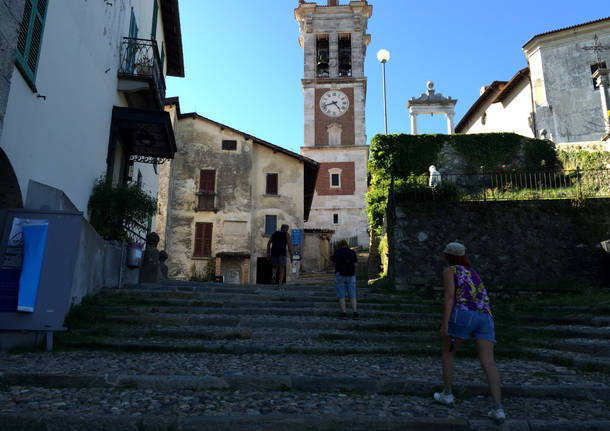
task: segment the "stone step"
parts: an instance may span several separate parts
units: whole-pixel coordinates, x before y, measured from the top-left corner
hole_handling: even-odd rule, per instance
[[[525,342],[543,347],[559,350],[578,353],[585,353],[597,357],[610,359],[610,340],[582,338],[574,338],[570,339],[558,339],[551,341],[540,340],[524,339]]]
[[[347,354],[364,355],[376,354],[381,355],[414,355],[419,356],[436,354],[440,349],[438,341],[431,341],[419,340],[406,343],[379,343],[363,341],[350,341],[338,342],[334,340],[326,342],[312,339],[308,337],[291,337],[287,339],[276,338],[272,344],[268,338],[262,339],[258,338],[246,339],[237,338],[229,340],[205,340],[189,338],[175,338],[169,339],[161,337],[126,337],[90,336],[86,338],[73,337],[63,338],[60,334],[56,341],[56,349],[75,348],[95,350],[99,349],[120,351],[143,352],[159,351],[165,352],[218,353],[243,354],[248,353],[271,354],[302,354],[343,355]]]
[[[416,431],[423,430],[446,431],[480,431],[499,428],[481,414],[476,419],[466,418],[448,418],[420,417],[425,407],[419,407],[415,415],[393,416],[375,416],[373,412],[367,416],[354,414],[348,411],[342,414],[326,414],[312,413],[295,415],[296,409],[291,406],[277,409],[289,413],[270,413],[275,409],[266,406],[260,409],[249,409],[238,414],[211,416],[166,415],[160,416],[152,414],[91,414],[73,413],[35,414],[21,413],[17,414],[7,413],[0,414],[0,428],[5,431],[42,430],[48,431],[55,430],[88,431],[127,430],[152,431],[169,430],[196,431],[200,430],[237,431],[257,431],[263,429],[302,431],[318,430],[323,431],[368,431],[372,429],[382,431]],[[606,431],[610,428],[610,421],[605,419],[560,420],[552,419],[539,419],[508,419],[501,429],[520,431],[564,431],[573,430]]]
[[[121,297],[112,298],[112,294],[104,296],[104,305],[111,306],[115,304],[125,305],[130,300],[137,305],[144,304],[152,306],[176,306],[193,307],[198,306],[223,308],[254,307],[308,308],[338,310],[338,305],[336,299],[320,301],[314,301],[310,299],[294,298],[289,298],[290,300],[280,297],[257,297],[257,300],[236,300],[232,297],[222,300],[218,299],[214,300],[207,297],[194,299],[166,298],[153,298],[145,296],[135,296],[127,298]],[[405,311],[410,312],[416,311],[427,312],[433,312],[438,311],[439,305],[434,305],[405,303],[369,303],[363,300],[358,302],[365,305],[367,310]]]
[[[580,353],[553,348],[525,347],[524,345],[523,350],[530,353],[543,360],[553,361],[565,363],[568,362],[574,366],[602,372],[605,373],[610,373],[610,358],[604,357],[599,357],[583,353]]]
[[[610,339],[610,327],[594,327],[582,325],[550,325],[539,327],[525,326],[517,326],[516,329],[527,331],[532,331],[545,333],[555,333],[560,334],[565,337],[568,336],[590,338],[601,338]]]
[[[219,315],[228,316],[240,316],[244,315],[261,316],[326,316],[337,317],[338,312],[337,310],[338,306],[321,308],[305,307],[300,308],[294,307],[275,307],[275,304],[265,307],[250,308],[237,306],[224,308],[201,306],[197,307],[161,306],[116,306],[104,307],[112,313],[136,313],[148,314],[152,313],[161,314],[173,314],[188,315],[195,314],[211,316]],[[442,316],[440,313],[421,313],[375,310],[367,310],[367,319],[382,319],[386,318],[408,320],[414,319],[423,320],[432,320],[439,321]]]
[[[7,386],[25,386],[43,388],[62,388],[83,389],[102,388],[165,391],[169,392],[185,390],[276,391],[291,391],[321,393],[333,393],[352,392],[364,394],[401,394],[419,396],[429,396],[441,386],[438,381],[433,382],[419,379],[407,379],[360,377],[344,375],[335,376],[280,375],[276,374],[260,375],[229,374],[220,376],[206,375],[195,376],[183,375],[111,375],[107,374],[89,375],[73,374],[69,375],[7,372],[0,374],[0,383]],[[606,385],[584,385],[531,385],[527,384],[517,385],[506,384],[502,386],[503,395],[507,398],[519,397],[524,398],[576,400],[593,400],[610,401],[610,390]],[[488,395],[488,387],[484,384],[466,384],[456,385],[454,392],[457,399]]]
[[[336,317],[316,316],[276,316],[270,315],[248,316],[244,317],[236,316],[225,317],[223,313],[216,315],[202,315],[194,314],[190,315],[163,313],[144,313],[133,315],[106,315],[106,322],[137,325],[142,324],[148,325],[173,326],[220,326],[230,328],[252,329],[261,328],[325,329],[331,328],[343,330],[347,329],[369,331],[390,331],[395,332],[437,328],[437,321],[430,319],[412,319],[408,321],[396,322],[395,318],[389,320],[370,318],[364,313],[356,320],[350,318],[343,320]]]

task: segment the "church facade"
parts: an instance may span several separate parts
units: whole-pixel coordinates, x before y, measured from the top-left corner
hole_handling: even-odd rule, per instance
[[[550,139],[561,148],[578,148],[601,149],[608,148],[610,125],[608,117],[608,68],[610,57],[610,17],[594,21],[535,35],[522,48],[529,66],[517,72],[509,81],[495,81],[490,85],[482,88],[480,97],[455,127],[457,133],[514,132],[525,136]],[[606,82],[601,85],[600,78],[596,79],[596,70]]]
[[[365,197],[367,189],[367,165],[369,153],[365,127],[365,111],[367,79],[364,73],[364,61],[370,37],[366,32],[368,20],[372,13],[372,6],[366,1],[352,1],[342,6],[338,0],[328,0],[326,7],[312,2],[300,1],[294,13],[299,26],[300,34],[299,42],[304,54],[304,73],[302,84],[304,99],[304,143],[301,149],[303,155],[320,163],[319,173],[309,219],[304,228],[335,230],[333,240],[347,239],[357,237],[357,244],[367,247],[369,241]]]

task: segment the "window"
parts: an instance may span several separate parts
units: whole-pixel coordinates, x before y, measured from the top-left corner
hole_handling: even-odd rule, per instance
[[[335,214],[337,213],[333,214],[333,224],[339,224],[339,214]]]
[[[338,76],[351,76],[352,72],[351,55],[351,34],[341,34],[339,37],[338,46],[339,68]]]
[[[152,20],[151,35],[151,39],[154,40],[156,39],[157,24],[158,10],[158,4],[157,0],[153,0],[153,15]]]
[[[222,143],[222,150],[236,151],[237,147],[237,141],[235,140],[223,140]]]
[[[270,235],[274,233],[277,229],[277,216],[275,215],[266,215],[265,218],[265,235]]]
[[[215,209],[215,177],[216,171],[211,169],[200,170],[200,177],[198,199],[198,204],[197,209],[203,211],[211,211]]]
[[[340,187],[340,174],[336,173],[331,173],[331,187]]]
[[[603,62],[599,63],[595,63],[590,65],[591,75],[601,67],[602,69],[606,69],[606,62]],[[592,78],[593,86],[594,89],[598,89],[599,87],[596,82],[596,79]]]
[[[329,39],[328,35],[324,34],[325,35],[318,35],[316,42],[316,72],[318,77],[329,77]]]
[[[47,0],[26,0],[22,19],[19,31],[16,56],[16,64],[30,85],[34,87],[42,39],[47,6]]]
[[[278,174],[276,173],[268,173],[266,176],[266,194],[271,195],[278,195]]]
[[[195,225],[195,233],[194,246],[193,257],[211,257],[211,252],[213,223],[200,222],[196,222]]]

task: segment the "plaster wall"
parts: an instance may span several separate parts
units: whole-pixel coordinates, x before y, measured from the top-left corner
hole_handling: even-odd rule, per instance
[[[6,0],[0,3],[0,136],[2,135],[3,121],[6,110],[11,79],[13,73],[19,26],[22,18],[25,0]]]
[[[600,46],[610,45],[610,23],[581,27],[570,32],[544,37],[533,46],[526,46],[524,50],[531,67],[536,99],[537,126],[538,130],[544,128],[551,134],[550,138],[557,143],[562,143],[600,140],[604,134],[599,90],[594,88],[591,76],[591,65],[597,61],[594,52],[583,48],[593,46],[593,37],[597,34]],[[601,50],[601,60],[610,66],[610,53],[606,50]]]
[[[343,162],[350,161],[354,162],[355,172],[355,192],[351,195],[340,195],[322,196],[315,192],[309,219],[305,224],[305,228],[312,228],[334,230],[333,240],[343,239],[358,236],[358,243],[366,248],[369,242],[368,230],[368,220],[366,211],[365,194],[367,190],[367,176],[368,146],[354,147],[327,148],[321,149],[303,147],[302,152],[305,156],[321,162]],[[339,224],[333,224],[333,214],[339,214]],[[328,175],[330,173],[320,171],[317,176]]]
[[[76,2],[52,1],[48,4],[34,91],[14,65],[0,142],[15,171],[25,201],[29,179],[63,190],[80,211],[86,212],[87,203],[95,180],[106,171],[106,158],[113,105],[126,106],[124,99],[117,91],[117,72],[119,65],[120,44],[123,37],[128,35],[131,6],[135,11],[140,37],[150,37],[153,2],[148,0],[118,0],[113,2]],[[148,184],[152,192],[155,182],[150,178]],[[157,36],[161,41],[163,33],[158,30]],[[36,127],[24,127],[24,118],[29,125]]]
[[[303,197],[304,189],[304,167],[302,162],[295,158],[282,153],[276,152],[269,148],[261,145],[255,145],[253,154],[252,185],[252,252],[250,273],[253,280],[256,280],[256,261],[258,257],[265,257],[269,235],[265,235],[265,215],[276,215],[278,230],[282,224],[289,224],[290,230],[303,228],[304,201]],[[265,195],[266,173],[278,173],[278,195]],[[297,275],[288,269],[287,274],[287,280],[293,280]]]
[[[193,257],[195,222],[213,222],[212,256],[219,251],[250,253],[249,236],[232,232],[225,232],[225,222],[240,222],[245,224],[246,232],[250,232],[252,202],[250,192],[250,177],[252,169],[252,140],[246,141],[243,136],[227,129],[221,130],[217,125],[198,119],[186,118],[179,120],[176,132],[176,143],[178,151],[172,161],[163,165],[160,172],[161,193],[158,204],[161,216],[157,221],[157,233],[162,237],[159,248],[163,247],[169,255],[167,263],[170,278],[184,279],[190,277],[193,264],[198,273],[205,273],[209,258]],[[218,211],[196,211],[199,186],[199,177],[201,169],[216,169],[216,193],[215,206]],[[237,151],[222,151],[221,146],[222,140],[237,140]],[[166,195],[168,200],[164,201]]]
[[[532,106],[529,81],[523,80],[516,89],[513,90],[510,96],[501,102],[489,103],[482,107],[473,120],[461,133],[477,133],[510,132],[533,138],[534,134],[532,129],[529,124],[530,113],[532,112]]]

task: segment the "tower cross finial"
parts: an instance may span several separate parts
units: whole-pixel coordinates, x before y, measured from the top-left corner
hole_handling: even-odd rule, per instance
[[[591,50],[595,52],[597,63],[597,64],[600,68],[602,64],[601,53],[602,50],[610,50],[610,46],[601,45],[600,46],[598,37],[596,33],[594,36],[594,45],[592,46],[586,46],[582,48],[585,50]]]

